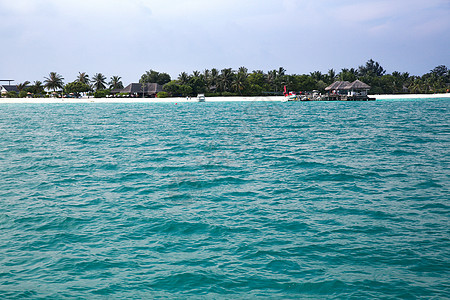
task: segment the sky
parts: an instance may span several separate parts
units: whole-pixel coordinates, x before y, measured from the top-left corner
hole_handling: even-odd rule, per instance
[[[85,72],[92,77],[95,73],[103,73],[108,79],[112,76],[121,76],[124,85],[138,81],[142,74],[151,69],[169,74],[175,80],[181,72],[191,73],[196,70],[248,67],[249,71],[258,70],[267,71],[284,67],[288,74],[308,74],[315,71],[327,72],[331,67],[338,72],[343,68],[356,68],[370,59],[377,61],[389,73],[395,71],[408,72],[412,75],[422,75],[439,65],[450,67],[450,0],[165,0],[0,0],[0,79],[14,79],[16,84],[26,81],[44,80],[50,72],[56,72],[64,77],[66,83],[75,80],[79,72]]]

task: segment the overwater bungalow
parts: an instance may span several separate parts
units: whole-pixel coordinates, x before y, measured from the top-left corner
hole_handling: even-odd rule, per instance
[[[337,81],[324,89],[329,93],[325,98],[325,100],[334,101],[332,100],[351,101],[361,101],[376,100],[373,98],[368,98],[368,92],[371,87],[360,80],[356,80],[351,83],[347,81]]]

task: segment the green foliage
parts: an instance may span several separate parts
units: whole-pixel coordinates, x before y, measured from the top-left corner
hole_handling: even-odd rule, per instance
[[[35,81],[33,85],[29,86],[28,86],[24,89],[27,93],[29,92],[35,96],[41,96],[45,94],[45,92],[44,87],[41,81]]]
[[[21,90],[18,95],[19,98],[23,98],[27,97],[28,93],[27,91],[23,90]]]
[[[266,79],[264,73],[261,71],[255,71],[249,75],[248,78],[248,83],[251,85],[257,85],[261,87],[263,87],[266,83]]]
[[[358,72],[360,76],[364,76],[368,75],[369,76],[373,76],[380,77],[384,75],[386,71],[384,70],[378,62],[376,62],[372,59],[370,59],[370,60],[366,62],[365,66],[360,66],[358,70]]]
[[[316,83],[316,88],[319,92],[323,93],[325,92],[325,88],[328,86],[324,81],[320,80]]]
[[[84,72],[79,72],[79,74],[76,81],[87,84],[89,84],[89,78],[88,74],[87,74]]]
[[[18,97],[18,93],[15,91],[10,91],[6,93],[6,97],[9,98],[16,98]]]
[[[91,89],[89,85],[85,83],[81,82],[77,80],[77,81],[72,82],[65,85],[64,90],[65,93],[68,94],[73,93],[77,95],[78,97],[80,94],[81,93],[86,93],[90,91]]]
[[[111,80],[109,83],[109,88],[112,89],[123,89],[124,87],[120,76],[113,76],[112,75]]]
[[[206,84],[203,78],[199,76],[192,76],[188,84],[190,86],[192,90],[191,94],[192,94],[196,95],[200,93],[204,93],[205,91]]]
[[[95,74],[91,81],[92,81],[93,85],[93,87],[96,91],[100,90],[104,90],[106,87],[106,78],[102,73],[99,73]]]
[[[193,90],[193,89],[190,85],[186,84],[180,84],[179,81],[174,80],[164,85],[163,89],[169,94],[173,97],[183,97],[192,96],[194,95]]]
[[[217,97],[221,96],[221,93],[211,92],[207,92],[206,94],[205,92],[205,97]]]
[[[17,88],[19,91],[20,92],[27,88],[30,83],[29,81],[26,81],[22,83],[17,85]]]
[[[401,73],[397,71],[387,74],[383,67],[371,58],[363,65],[356,68],[345,68],[338,72],[331,68],[325,73],[318,71],[302,75],[292,74],[286,74],[286,70],[282,67],[265,72],[261,70],[255,70],[250,72],[244,67],[234,70],[230,68],[195,71],[190,74],[184,72],[180,73],[177,80],[171,80],[168,74],[150,70],[141,76],[140,83],[147,83],[154,82],[163,85],[164,93],[158,93],[158,97],[180,97],[195,96],[203,92],[207,97],[220,96],[249,96],[282,95],[285,85],[288,91],[301,92],[316,90],[324,93],[327,86],[337,80],[351,82],[357,79],[371,86],[370,94],[403,93],[446,93],[450,87],[450,70],[444,65],[440,65],[421,76],[412,76],[406,72]],[[77,80],[64,86],[62,76],[52,71],[43,83],[36,80],[32,86],[27,81],[19,85],[19,91],[31,92],[34,96],[44,94],[44,87],[50,90],[56,91],[63,88],[66,93],[72,93],[76,94],[88,92],[92,90],[89,85],[89,76],[85,73],[79,73]],[[104,97],[110,93],[106,89],[106,77],[99,72],[92,77],[93,86],[97,91],[94,97]],[[112,76],[109,85],[110,89],[124,88],[120,76]],[[11,92],[6,95],[12,97],[18,97],[17,93]]]
[[[297,75],[298,84],[295,90],[300,91],[311,91],[316,89],[316,82],[314,79],[307,75],[299,75],[298,77]]]
[[[163,86],[163,89],[167,92],[172,96],[174,97],[179,96],[181,96],[180,86],[177,81],[176,82],[175,80],[168,83]]]
[[[180,84],[187,84],[189,82],[190,78],[190,76],[185,72],[183,72],[179,75],[178,80]]]
[[[142,75],[140,81],[139,79],[139,83],[157,83],[161,85],[163,85],[170,82],[171,80],[171,76],[166,73],[162,73],[152,70],[148,71]]]
[[[444,65],[440,65],[431,70],[431,73],[439,77],[443,77],[448,76],[450,75],[450,70]]]
[[[51,72],[48,77],[46,77],[44,81],[46,89],[55,91],[58,89],[62,89],[64,85],[64,81],[63,83],[64,78],[60,75],[55,72]]]
[[[357,78],[357,72],[356,70],[352,68],[353,69],[341,69],[343,70],[339,73],[338,77],[340,81],[345,81],[352,82],[356,80]]]
[[[229,92],[226,91],[221,93],[223,95],[221,96],[227,97],[234,96],[238,96],[238,94],[236,93]]]
[[[193,96],[193,90],[191,86],[187,85],[182,85],[181,84],[180,89],[181,96],[185,97],[188,96]]]
[[[256,84],[249,84],[248,90],[247,94],[250,95],[254,96],[263,95],[264,89],[260,85]]]
[[[108,95],[110,94],[110,90],[103,89],[105,90],[96,90],[94,93],[94,98],[104,98]]]
[[[168,93],[163,91],[164,92],[160,92],[157,94],[157,98],[166,98],[170,95]]]

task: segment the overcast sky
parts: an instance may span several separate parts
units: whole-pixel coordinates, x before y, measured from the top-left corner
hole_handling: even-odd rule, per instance
[[[14,79],[16,84],[25,81],[43,80],[52,70],[64,76],[66,83],[75,79],[79,72],[86,72],[91,76],[99,72],[110,78],[114,75],[121,76],[125,85],[137,81],[144,72],[151,69],[169,73],[174,79],[183,71],[190,73],[195,70],[247,67],[250,71],[259,69],[265,71],[284,67],[289,74],[308,74],[316,70],[326,72],[331,68],[339,71],[343,68],[358,67],[371,58],[378,62],[390,73],[394,71],[409,72],[414,75],[422,75],[441,63],[450,67],[450,0],[88,0],[0,0],[0,79]]]

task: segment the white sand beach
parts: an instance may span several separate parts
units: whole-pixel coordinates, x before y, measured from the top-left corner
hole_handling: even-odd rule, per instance
[[[373,97],[379,100],[390,100],[409,99],[423,99],[427,98],[428,99],[433,98],[431,99],[440,98],[450,98],[450,93],[442,93],[440,94],[406,94],[388,95],[390,94],[382,95],[370,95],[368,96]]]
[[[182,103],[197,102],[197,98],[193,97],[189,99],[185,98],[94,98],[80,98],[79,99],[73,98],[1,98],[0,103],[34,103],[38,104],[51,103]],[[241,102],[248,101],[246,102],[257,101],[281,101],[286,100],[284,96],[261,96],[257,97],[207,97],[205,102]],[[442,98],[450,98],[450,93],[443,94],[415,94],[393,95],[369,95],[379,100],[392,100],[409,99]]]

